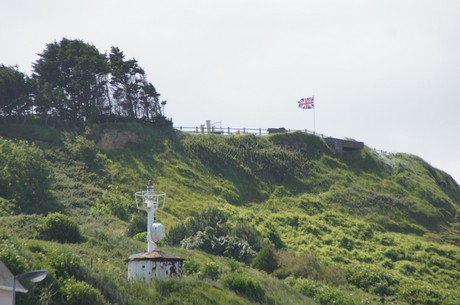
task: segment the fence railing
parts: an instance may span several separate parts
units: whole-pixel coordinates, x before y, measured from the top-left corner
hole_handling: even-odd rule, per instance
[[[181,126],[173,128],[182,132],[197,134],[210,134],[208,133],[226,135],[248,134],[259,135],[259,136],[277,133],[281,133],[302,132],[307,133],[318,136],[324,139],[333,137],[318,133],[305,129],[300,130],[300,129],[273,128],[247,128],[217,127],[213,126],[210,128],[205,127],[207,126],[201,125],[203,126],[189,127],[185,127]],[[370,148],[378,153],[387,154],[392,154],[386,151],[374,148]]]
[[[184,132],[196,134],[204,134],[209,133],[225,135],[249,134],[258,135],[265,135],[277,133],[303,132],[319,136],[323,138],[327,138],[328,136],[321,134],[305,129],[301,130],[297,129],[273,128],[249,128],[241,127],[243,128],[225,127],[212,127],[208,129],[202,126],[190,127],[178,126],[180,127],[173,127],[177,130]]]

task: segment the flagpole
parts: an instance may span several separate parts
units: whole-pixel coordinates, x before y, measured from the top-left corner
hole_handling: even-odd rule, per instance
[[[314,128],[314,134],[316,134],[316,126],[315,117],[316,107],[314,99],[314,94],[312,99],[313,105],[313,112]]]
[[[315,105],[313,108],[313,112],[314,124],[314,135],[316,133],[315,122],[315,107],[316,109]]]

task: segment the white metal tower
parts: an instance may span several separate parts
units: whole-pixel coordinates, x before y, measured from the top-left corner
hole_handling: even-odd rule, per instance
[[[135,192],[135,197],[137,209],[147,211],[147,251],[150,252],[158,249],[156,243],[157,242],[165,237],[165,231],[164,226],[160,223],[156,222],[156,210],[164,207],[166,197],[166,193],[162,192],[155,192],[154,188],[151,181],[149,181],[147,187],[146,191]]]

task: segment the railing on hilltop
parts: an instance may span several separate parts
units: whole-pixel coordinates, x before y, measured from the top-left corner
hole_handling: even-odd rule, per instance
[[[224,127],[226,128],[218,127],[220,128],[213,127],[209,129],[209,130],[202,126],[192,127],[185,127],[182,126],[178,127],[174,127],[176,130],[188,133],[199,134],[206,134],[208,133],[226,135],[248,134],[259,135],[265,135],[277,133],[281,133],[302,132],[311,134],[316,135],[323,138],[327,138],[327,136],[306,129],[300,130],[296,129],[274,128],[240,128]]]
[[[275,128],[237,128],[225,127],[225,128],[213,126],[209,129],[202,125],[203,126],[189,127],[182,127],[184,126],[175,127],[173,128],[179,131],[188,133],[197,134],[213,134],[228,135],[249,134],[261,136],[264,135],[279,133],[284,133],[301,132],[310,134],[315,135],[324,139],[333,138],[333,137],[318,133],[305,129],[301,130],[297,129]],[[378,153],[387,154],[392,154],[386,151],[374,148],[370,148]]]

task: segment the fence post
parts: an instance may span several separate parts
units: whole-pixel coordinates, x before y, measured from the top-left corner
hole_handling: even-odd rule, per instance
[[[261,128],[259,128],[259,135],[261,135]]]
[[[230,127],[228,127],[228,135],[230,135]]]

